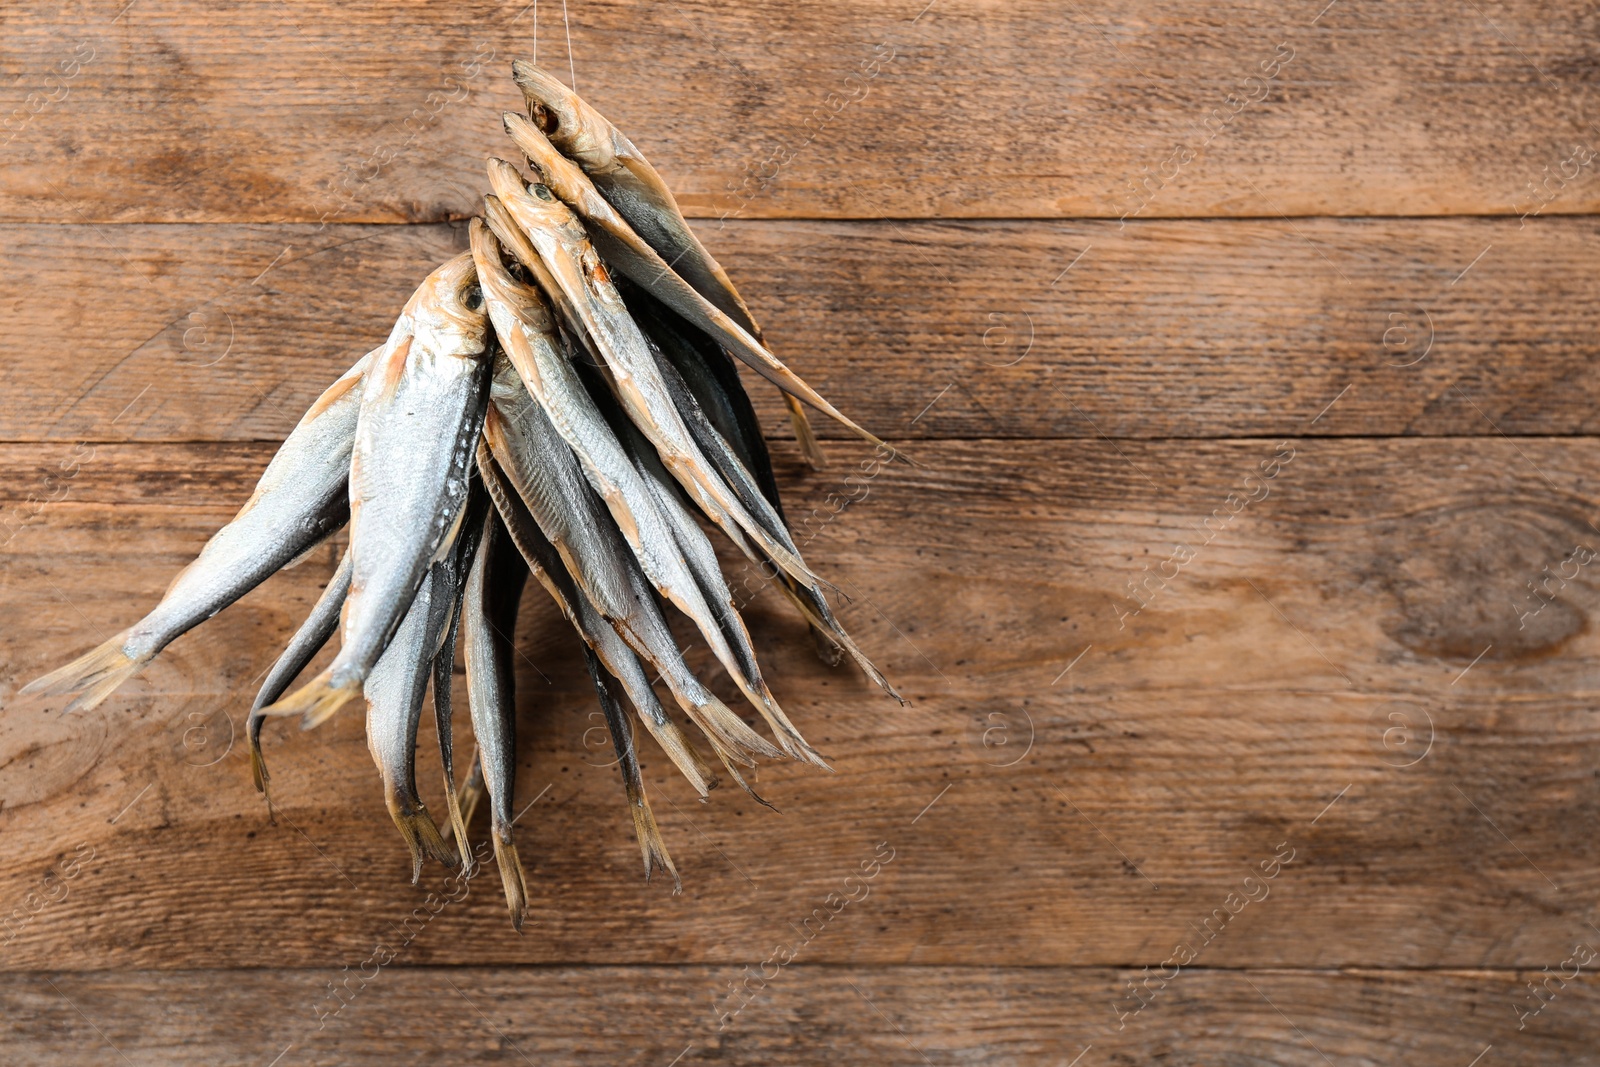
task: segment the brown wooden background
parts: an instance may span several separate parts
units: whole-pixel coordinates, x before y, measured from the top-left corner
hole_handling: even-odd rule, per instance
[[[1592,973],[1600,923],[1600,683],[1597,383],[1600,15],[1593,5],[1516,0],[1179,3],[1157,0],[660,3],[399,3],[9,2],[0,13],[0,702],[0,1059],[9,1064],[1072,1064],[1474,1065],[1600,1063]],[[512,87],[507,63],[535,50],[631,134],[668,178],[786,357],[849,414],[911,450],[922,466],[859,474],[866,451],[835,438],[828,471],[805,472],[779,440],[780,478],[816,565],[854,595],[845,620],[915,704],[900,711],[848,671],[823,668],[783,606],[763,596],[751,616],[779,695],[836,772],[773,765],[758,776],[778,815],[723,789],[702,807],[651,748],[646,775],[686,889],[647,884],[571,638],[546,609],[523,621],[521,835],[538,925],[513,933],[492,871],[435,915],[426,902],[451,885],[435,868],[413,889],[354,714],[312,734],[269,731],[280,818],[269,823],[236,738],[257,679],[332,572],[329,549],[186,637],[102,709],[72,719],[15,688],[133,621],[237,505],[292,422],[328,380],[381,338],[416,279],[463,242]],[[876,849],[895,857],[781,969],[763,965]],[[1175,978],[1164,964],[1271,856],[1294,856]],[[788,433],[770,391],[754,390],[775,438]],[[730,983],[757,993],[730,1023]]]

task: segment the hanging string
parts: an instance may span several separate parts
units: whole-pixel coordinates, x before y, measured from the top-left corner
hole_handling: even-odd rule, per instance
[[[571,88],[576,92],[575,64],[572,49],[570,33],[570,24],[567,13],[567,0],[562,0],[564,23],[566,27],[566,38],[569,57],[569,71],[571,75]]]

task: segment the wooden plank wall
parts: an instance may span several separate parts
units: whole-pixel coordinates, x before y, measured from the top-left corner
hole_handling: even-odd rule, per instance
[[[1596,382],[1600,14],[1580,3],[1034,1],[466,3],[15,0],[0,15],[0,620],[0,1059],[9,1064],[730,1064],[1600,1064],[1592,973],[1600,957],[1600,771]],[[802,468],[773,395],[753,384],[810,561],[850,595],[845,621],[914,703],[903,711],[811,654],[803,630],[764,592],[749,614],[780,699],[836,770],[763,766],[758,785],[779,813],[721,789],[703,806],[646,742],[646,776],[685,888],[647,884],[571,636],[547,610],[521,622],[521,848],[533,878],[530,927],[512,932],[492,873],[463,883],[434,868],[413,888],[354,715],[312,733],[270,731],[278,819],[252,790],[239,736],[255,682],[333,571],[327,548],[194,632],[99,710],[70,718],[19,685],[133,621],[244,497],[283,435],[325,382],[377,342],[417,278],[463,242],[513,90],[506,68],[534,48],[651,155],[793,365],[863,423],[910,448],[918,467],[883,467],[828,430],[829,470]]]

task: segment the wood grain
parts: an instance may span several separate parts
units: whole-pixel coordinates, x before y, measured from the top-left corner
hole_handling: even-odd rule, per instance
[[[1553,212],[1594,212],[1600,201],[1593,163],[1596,15],[1588,5],[1514,0],[1464,12],[1437,4],[1237,2],[1202,8],[1172,0],[1073,5],[949,0],[862,5],[838,0],[655,4],[599,0],[571,6],[569,26],[547,5],[539,29],[538,54],[635,138],[694,214],[708,217],[1029,217],[1391,215],[1517,213],[1535,209],[1530,181]],[[497,116],[520,101],[505,72],[510,56],[534,53],[533,10],[522,0],[486,0],[422,7],[397,0],[240,6],[216,0],[140,0],[136,6],[31,0],[8,4],[0,66],[0,219],[19,221],[434,221],[476,212],[485,154],[505,150]]]
[[[1546,967],[1588,934],[1600,741],[1588,692],[1600,661],[1592,567],[1535,601],[1525,586],[1597,539],[1596,443],[1584,440],[1338,439],[1318,441],[928,442],[921,467],[801,475],[787,456],[781,477],[811,562],[853,596],[846,622],[915,705],[904,711],[809,654],[803,629],[764,594],[749,615],[779,698],[836,768],[832,775],[780,763],[762,768],[757,784],[782,815],[724,789],[702,808],[650,748],[647,773],[686,891],[642,885],[640,863],[569,633],[547,609],[523,621],[521,832],[538,928],[513,936],[493,884],[440,914],[406,954],[406,964],[761,962],[882,847],[893,851],[868,891],[805,946],[803,963],[1155,966],[1281,849],[1293,854],[1261,899],[1203,948],[1203,967]],[[6,968],[354,966],[445,877],[411,888],[355,715],[308,735],[274,728],[269,746],[280,819],[270,824],[235,744],[252,685],[332,570],[332,548],[185,638],[97,713],[62,720],[51,700],[5,699],[0,901],[56,898],[18,924],[3,952]],[[24,619],[0,667],[7,690],[131,621],[231,510],[269,454],[263,446],[98,446],[43,506],[27,504],[68,446],[15,444],[0,451],[9,540],[0,590],[6,617]],[[59,874],[81,845],[94,851],[74,880]],[[436,797],[436,763],[419,778]]]
[[[1600,17],[1591,4],[1124,0],[852,4],[831,0],[227,4],[220,0],[15,1],[0,11],[0,590],[0,1055],[5,1064],[734,1063],[1333,1065],[1598,1063],[1590,978],[1597,926],[1600,628],[1595,275]],[[508,60],[535,54],[635,137],[750,300],[782,356],[863,425],[910,447],[920,466],[880,468],[828,426],[830,470],[810,472],[778,441],[779,478],[809,560],[850,595],[845,622],[914,703],[904,711],[811,654],[805,631],[731,554],[725,558],[777,694],[835,772],[770,764],[754,776],[776,813],[724,786],[702,807],[647,741],[644,773],[685,892],[645,882],[609,749],[571,636],[535,591],[521,625],[519,843],[532,879],[531,926],[512,933],[492,866],[463,882],[435,867],[413,888],[355,715],[312,733],[269,727],[275,815],[251,788],[239,734],[256,681],[332,573],[335,543],[188,635],[102,709],[72,718],[17,686],[133,621],[246,495],[276,444],[326,382],[383,337],[417,279],[463,244],[504,108],[518,106]],[[789,434],[771,391],[752,387],[767,427]],[[438,762],[424,742],[418,780],[438,804]],[[687,656],[732,701],[729,682],[691,645]]]
[[[701,229],[738,281],[782,355],[847,413],[888,438],[1199,437],[1281,434],[1564,434],[1592,432],[1600,405],[1592,273],[1597,221],[1593,220],[1375,220],[1083,222],[741,222]],[[0,440],[280,440],[326,384],[384,337],[417,280],[464,244],[460,227],[76,226],[30,226],[0,229],[0,296],[20,357],[0,379]],[[773,390],[753,379],[750,386],[774,435],[790,432]]]
[[[728,1030],[719,1031],[709,1004],[740,972],[732,968],[676,967],[386,969],[319,1030],[319,1000],[331,975],[320,971],[218,971],[20,974],[0,978],[0,1002],[9,1021],[0,1041],[9,1063],[40,1067],[112,1060],[134,1064],[257,1065],[281,1054],[280,1066],[392,1064],[396,1060],[469,1064],[552,1063],[583,1065],[698,1063],[805,1065],[826,1062],[942,1067],[978,1063],[1061,1067],[1082,1054],[1082,1063],[1245,1064],[1282,1067],[1403,1062],[1420,1067],[1462,1067],[1492,1044],[1493,1063],[1590,1065],[1599,1062],[1591,1041],[1594,993],[1584,985],[1569,985],[1519,1034],[1513,1009],[1531,976],[1506,972],[1280,971],[1252,974],[1206,970],[1184,973],[1120,1033],[1109,1005],[1135,973],[1090,969],[898,967],[792,967],[781,972]]]

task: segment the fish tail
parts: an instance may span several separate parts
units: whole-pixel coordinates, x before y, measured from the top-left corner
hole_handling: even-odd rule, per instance
[[[630,785],[630,806],[637,838],[642,852],[646,881],[650,881],[654,865],[658,864],[671,875],[674,881],[674,896],[682,893],[682,880],[671,859],[647,799],[641,790],[636,792]]]
[[[397,789],[387,788],[386,793],[386,804],[395,824],[406,841],[412,860],[412,884],[418,883],[425,856],[430,857],[451,868],[458,866],[458,859],[454,850],[444,840],[435,822],[420,799],[406,796]]]
[[[778,576],[778,588],[808,622],[816,651],[820,660],[829,667],[838,666],[844,654],[843,644],[833,632],[835,628],[822,621],[801,594],[800,588],[791,576],[780,572]]]
[[[726,633],[702,627],[702,632],[713,646],[713,650],[740,690],[766,721],[783,753],[796,760],[826,767],[826,763],[804,739],[779,706],[762,676],[743,623],[730,603],[723,627]],[[728,636],[734,637],[738,652],[728,645]]]
[[[93,709],[144,666],[149,657],[139,658],[130,657],[124,649],[129,631],[124,631],[79,658],[30,682],[19,691],[23,694],[63,695],[69,693],[81,693],[66,707],[65,712]]]
[[[830,611],[824,610],[819,612],[814,604],[810,603],[797,584],[786,581],[779,586],[810,623],[821,656],[831,667],[840,661],[839,650],[848,653],[867,677],[903,706],[908,706],[910,702],[899,693],[883,674],[862,651]],[[825,644],[833,646],[832,657],[824,652]],[[813,594],[825,610],[826,602],[821,599],[820,594]]]
[[[726,770],[743,792],[762,805],[774,811],[779,810],[753,789],[723,751],[719,749],[718,754],[721,759]]]
[[[883,674],[861,650],[851,638],[841,630],[836,632],[834,639],[839,641],[854,660],[866,676],[903,707],[910,706],[910,701],[901,695]]]
[[[270,774],[265,764],[261,748],[260,736],[265,717],[259,709],[252,711],[247,721],[247,740],[252,776],[256,789],[270,800],[268,789]]]
[[[644,715],[640,719],[670,760],[704,799],[717,784],[716,779],[700,754],[690,743],[676,723],[664,717],[662,722],[656,722]]]
[[[780,707],[763,680],[758,675],[753,681],[734,676],[741,690],[766,721],[783,753],[797,761],[809,763],[831,771],[822,756],[807,742]]]
[[[779,746],[791,758],[797,761],[811,764],[825,770],[832,770],[826,760],[780,712],[774,715],[763,709],[763,713],[772,729]]]
[[[898,459],[913,467],[920,466],[907,453],[888,444],[846,416],[781,363],[776,363],[782,370],[781,375],[768,374],[765,368],[756,365],[757,370],[774,382],[784,393],[810,404],[877,449],[886,453],[890,459]],[[755,366],[743,351],[736,350],[735,354],[748,363]]]
[[[740,540],[739,531],[748,536],[774,564],[799,581],[809,584],[816,584],[824,581],[810,569],[796,551],[791,551],[750,515],[718,473],[690,457],[663,455],[662,459],[670,472],[686,487],[696,486],[694,493],[707,513],[736,542]]]
[[[827,637],[848,653],[865,675],[888,695],[897,701],[902,707],[909,706],[910,701],[901,695],[887,678],[865,654],[856,643],[835,619],[826,629]],[[814,628],[825,624],[813,616],[812,623]]]
[[[787,393],[783,393],[793,430],[806,463],[814,470],[826,469],[827,461],[802,403],[795,397]]]
[[[678,733],[689,758],[698,774],[698,780],[705,784],[700,799],[705,800],[710,790],[719,786],[719,780],[712,765],[701,752],[679,729],[676,723],[672,723],[672,729]]]
[[[825,770],[832,771],[825,758],[812,747],[792,725],[785,729],[769,718],[768,722],[772,725],[780,748],[792,759],[813,765]]]
[[[836,620],[831,620],[831,626],[802,605],[820,642],[824,638],[848,654],[867,677],[871,681],[902,706],[909,706],[910,701],[901,695],[887,678],[866,655]],[[835,656],[833,663],[837,664],[839,657]]]
[[[279,716],[301,715],[301,729],[308,730],[320,725],[361,692],[360,681],[343,685],[334,685],[330,667],[292,693],[261,710],[262,715]]]
[[[508,907],[514,928],[520,931],[524,920],[528,896],[525,871],[521,863],[508,827],[494,829],[492,836],[496,862],[501,874]]]
[[[702,731],[718,750],[719,754],[729,753],[746,765],[754,766],[754,756],[761,755],[771,758],[783,758],[785,753],[758,734],[724,704],[709,693],[704,693],[702,701],[690,703],[685,709]]]
[[[453,840],[460,856],[470,869],[472,862],[468,842],[466,823],[459,797],[453,783],[446,778],[446,795],[449,820],[442,832],[444,842],[448,844]]]
[[[250,745],[250,756],[252,779],[256,789],[270,802],[270,795],[268,791],[268,784],[270,780],[270,775],[266,768],[258,742],[253,741]]]

